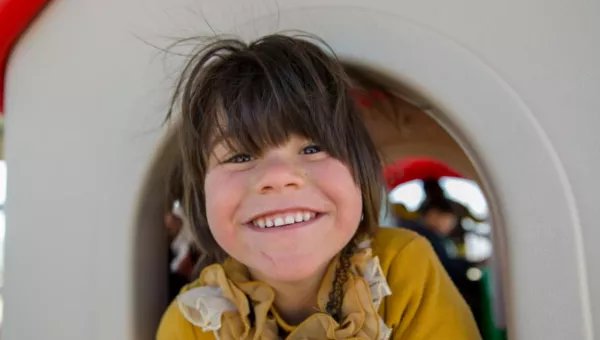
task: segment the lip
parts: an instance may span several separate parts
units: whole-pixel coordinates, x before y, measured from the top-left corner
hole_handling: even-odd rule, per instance
[[[292,212],[303,211],[311,212],[320,215],[324,212],[313,209],[305,207],[292,207],[290,208],[281,209],[265,211],[258,214],[254,215],[250,218],[246,220],[245,224],[252,225],[255,220],[269,216],[280,214],[284,214]]]
[[[244,224],[249,228],[257,232],[278,232],[289,231],[306,227],[310,226],[314,223],[318,221],[326,215],[325,213],[316,213],[315,217],[307,221],[301,222],[297,222],[293,224],[276,227],[267,227],[263,228],[256,226],[251,222]],[[261,216],[266,216],[265,214]]]

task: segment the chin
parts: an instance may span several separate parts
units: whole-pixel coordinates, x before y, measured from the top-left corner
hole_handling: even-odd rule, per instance
[[[259,271],[265,274],[269,279],[281,282],[295,282],[304,280],[314,276],[323,274],[324,270],[328,267],[330,260],[322,261],[307,261],[287,259],[275,259],[267,265],[260,266]]]

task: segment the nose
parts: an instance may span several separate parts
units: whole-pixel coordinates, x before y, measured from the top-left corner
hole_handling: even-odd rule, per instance
[[[275,192],[280,192],[286,190],[293,190],[301,188],[305,182],[305,175],[303,170],[299,165],[289,161],[278,159],[271,159],[262,164],[260,173],[256,181],[256,191],[260,194],[265,194]]]

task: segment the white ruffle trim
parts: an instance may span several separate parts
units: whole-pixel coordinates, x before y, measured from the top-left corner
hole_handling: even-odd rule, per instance
[[[388,327],[387,326],[381,317],[379,317],[379,325],[380,323],[379,332],[379,339],[377,340],[386,340],[390,339],[392,332],[390,328]]]
[[[205,331],[214,331],[216,336],[217,332],[221,327],[221,317],[224,312],[237,310],[237,308],[233,303],[223,296],[219,287],[205,286],[191,289],[177,297],[177,300],[179,308],[186,319],[194,325],[200,327]],[[366,264],[363,276],[370,286],[370,291],[374,305],[377,311],[384,297],[392,294],[391,290],[383,273],[378,257],[372,257]],[[391,330],[386,326],[381,317],[379,317],[380,327],[380,336],[378,340],[386,340],[390,338],[391,334]],[[358,249],[364,249],[370,247],[371,241],[367,240],[362,242],[358,245]]]
[[[237,307],[229,300],[223,296],[220,287],[205,286],[192,289],[178,296],[177,300],[179,308],[186,319],[194,325],[200,327],[205,331],[218,331],[221,327],[221,317],[224,312],[231,311],[236,311]]]

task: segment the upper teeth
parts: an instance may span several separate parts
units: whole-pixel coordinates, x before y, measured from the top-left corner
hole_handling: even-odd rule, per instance
[[[298,211],[300,212],[295,212],[268,216],[257,219],[252,222],[255,226],[262,228],[276,227],[288,225],[300,222],[308,221],[314,218],[317,215],[313,212]]]

